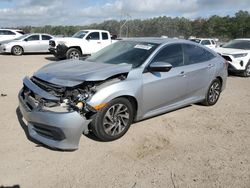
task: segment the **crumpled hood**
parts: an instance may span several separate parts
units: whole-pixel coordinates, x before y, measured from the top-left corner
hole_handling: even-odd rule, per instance
[[[250,51],[248,50],[239,49],[227,48],[215,48],[217,49],[213,49],[218,53],[227,55],[226,54],[228,55],[231,54],[235,54],[246,53]]]
[[[127,73],[131,70],[132,66],[133,65],[126,64],[122,64],[116,65],[112,64],[98,63],[86,61],[76,60],[63,60],[65,61],[61,61],[54,63],[49,64],[43,67],[36,72],[35,71],[34,76],[40,79],[50,83],[62,86],[71,87],[75,86],[84,82],[85,81],[101,81],[106,79],[112,76],[123,73]]]

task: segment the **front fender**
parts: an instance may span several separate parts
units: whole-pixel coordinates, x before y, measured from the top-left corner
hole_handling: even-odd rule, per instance
[[[140,110],[141,104],[141,95],[142,97],[141,88],[141,80],[137,79],[139,80],[126,80],[113,84],[101,89],[95,93],[87,103],[93,107],[98,106],[98,105],[107,103],[116,98],[123,96],[130,96],[136,99],[138,106],[137,116],[141,114],[141,108]]]

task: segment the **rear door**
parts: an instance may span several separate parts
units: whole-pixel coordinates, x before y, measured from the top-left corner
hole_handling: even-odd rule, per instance
[[[52,37],[48,35],[43,34],[41,39],[42,39],[40,43],[41,44],[40,47],[40,52],[49,52],[48,47],[49,49],[49,40],[53,38]]]
[[[200,47],[196,45],[188,44],[183,44],[184,54],[184,59],[185,69],[186,75],[188,79],[187,90],[187,94],[189,98],[199,98],[204,97],[204,95],[215,73],[216,69],[214,61],[211,60],[215,58],[213,54],[203,48]]]
[[[24,39],[23,46],[22,46],[24,50],[24,52],[40,52],[40,50],[41,46],[40,48],[41,43],[40,36],[39,34],[36,34],[32,35]]]
[[[180,102],[185,99],[187,83],[187,79],[185,75],[185,67],[183,61],[183,52],[181,44],[172,44],[161,49],[159,53],[155,56],[151,62],[152,64],[155,62],[165,62],[169,63],[174,67],[168,72],[152,72],[146,71],[143,75],[143,106],[144,114],[156,110],[160,108],[170,106],[168,105],[173,105],[178,102]]]
[[[103,48],[109,45],[110,43],[111,45],[111,40],[110,36],[108,32],[101,32],[102,40],[101,39],[101,44],[102,48]]]

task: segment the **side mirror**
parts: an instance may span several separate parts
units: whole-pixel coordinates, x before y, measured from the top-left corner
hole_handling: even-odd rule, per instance
[[[90,40],[91,38],[91,36],[87,36],[86,39],[86,40]]]
[[[29,40],[27,38],[23,40],[27,42]]]
[[[223,47],[223,44],[220,44],[219,47]]]
[[[155,63],[151,63],[148,68],[149,71],[152,72],[167,72],[171,70],[172,66],[170,63],[162,62],[153,62]]]

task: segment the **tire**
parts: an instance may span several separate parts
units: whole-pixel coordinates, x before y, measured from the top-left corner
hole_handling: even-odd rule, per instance
[[[245,71],[244,69],[243,76],[246,77],[250,77],[250,60],[246,66]]]
[[[81,53],[78,49],[74,48],[70,48],[66,53],[66,58],[69,59],[79,59],[80,58],[82,54]]]
[[[215,79],[210,85],[207,92],[205,100],[201,103],[206,106],[211,106],[217,103],[218,99],[219,99],[222,87],[222,84],[220,80],[219,79]]]
[[[91,123],[91,128],[96,137],[97,137],[102,141],[112,141],[121,138],[128,130],[134,118],[134,112],[133,107],[129,100],[125,98],[116,98],[109,102],[107,106],[100,110],[99,110]],[[116,113],[119,112],[121,113]]]
[[[11,53],[14,55],[19,56],[23,54],[23,52],[24,52],[22,47],[20,46],[13,46],[11,50]]]

